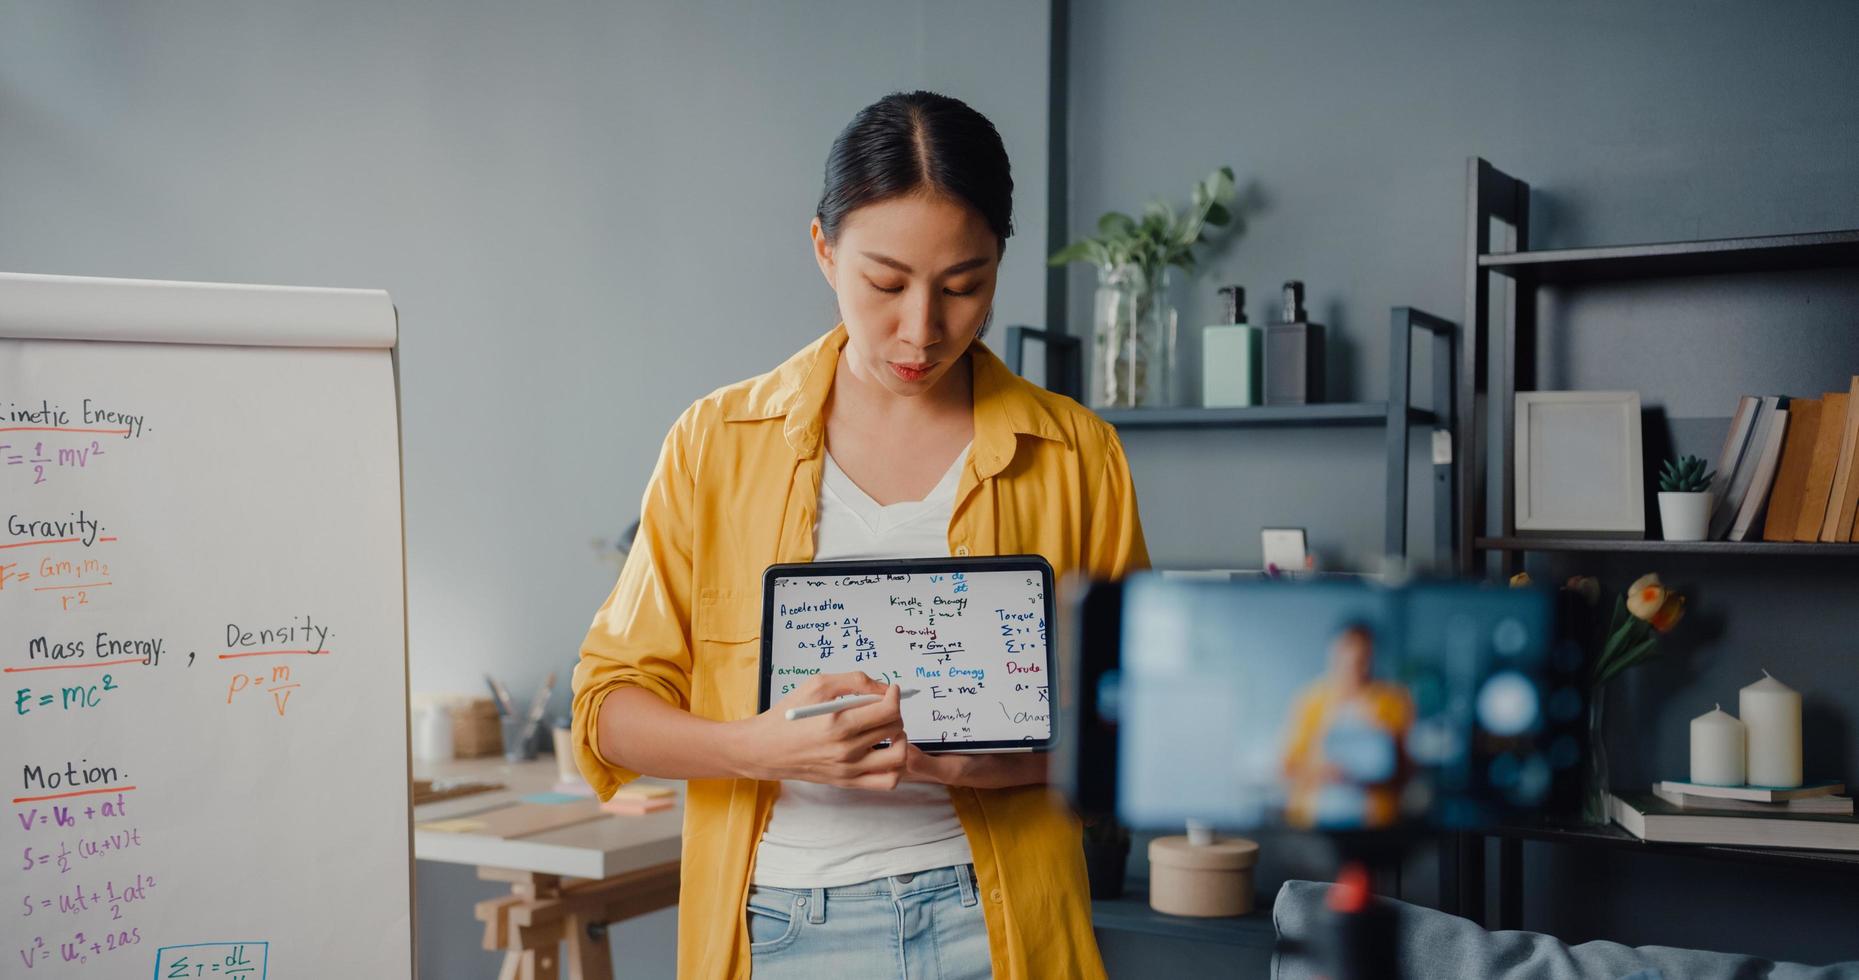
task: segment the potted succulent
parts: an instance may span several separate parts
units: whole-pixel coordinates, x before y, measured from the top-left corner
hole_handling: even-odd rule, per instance
[[[1688,455],[1674,461],[1668,460],[1661,469],[1658,498],[1664,538],[1669,541],[1703,541],[1706,537],[1711,514],[1713,495],[1709,489],[1715,474],[1706,471],[1704,459]]]

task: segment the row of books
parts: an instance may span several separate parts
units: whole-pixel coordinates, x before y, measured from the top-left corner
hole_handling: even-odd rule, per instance
[[[1816,399],[1745,395],[1739,402],[1717,462],[1709,539],[1743,541],[1758,533],[1761,540],[1775,542],[1859,542],[1854,516],[1859,513],[1859,376],[1853,376],[1849,392],[1830,392]]]
[[[1758,847],[1859,851],[1859,817],[1855,817],[1852,797],[1842,796],[1845,787],[1837,783],[1822,783],[1785,791],[1753,787],[1720,787],[1669,781],[1654,785],[1652,793],[1616,795],[1609,798],[1609,817],[1635,836],[1648,841]]]

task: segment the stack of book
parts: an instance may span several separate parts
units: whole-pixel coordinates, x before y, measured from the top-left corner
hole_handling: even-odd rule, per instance
[[[1745,396],[1740,400],[1717,460],[1714,501],[1708,537],[1714,540],[1746,541],[1756,536],[1771,542],[1859,542],[1854,516],[1859,512],[1859,376],[1853,376],[1848,392],[1830,392],[1817,399],[1791,399],[1785,396]]]
[[[1821,783],[1790,789],[1712,786],[1670,781],[1655,784],[1652,793],[1610,796],[1609,817],[1635,836],[1648,841],[1738,846],[1859,851],[1859,817],[1855,817],[1852,798],[1840,795],[1845,788],[1839,783]]]

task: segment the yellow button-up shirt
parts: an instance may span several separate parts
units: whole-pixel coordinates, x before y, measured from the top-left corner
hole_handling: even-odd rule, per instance
[[[640,527],[616,586],[593,620],[574,677],[573,737],[577,764],[603,799],[638,774],[606,761],[598,752],[595,720],[607,695],[620,687],[639,687],[703,718],[734,721],[757,713],[761,578],[769,563],[812,561],[823,458],[824,408],[847,333],[843,323],[768,374],[720,389],[694,403],[671,428],[644,497]],[[1075,570],[1097,578],[1118,578],[1149,563],[1126,460],[1113,428],[1079,405],[1018,378],[982,344],[971,345],[974,442],[960,481],[947,539],[952,556],[1040,553],[1060,576]],[[1078,821],[1045,785],[1000,789],[950,788],[952,803],[970,841],[996,978],[1103,977],[1094,939]],[[740,779],[689,780],[683,841],[678,956],[680,977],[747,978],[751,972],[744,908],[756,849],[773,808],[780,783]]]

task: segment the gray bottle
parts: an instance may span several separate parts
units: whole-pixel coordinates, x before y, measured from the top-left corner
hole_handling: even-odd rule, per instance
[[[1282,321],[1265,325],[1263,344],[1263,400],[1265,405],[1293,405],[1321,403],[1324,399],[1324,327],[1307,321],[1304,306],[1304,286],[1301,281],[1291,280],[1284,283]]]

